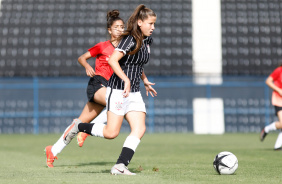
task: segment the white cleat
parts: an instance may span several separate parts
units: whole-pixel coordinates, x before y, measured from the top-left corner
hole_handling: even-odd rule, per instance
[[[79,123],[83,123],[78,119],[74,119],[72,123],[66,131],[65,131],[64,135],[63,140],[65,144],[69,144],[73,138],[77,135],[79,131],[78,126]]]
[[[115,164],[111,169],[111,174],[114,175],[137,175],[134,173],[130,172],[126,166],[124,164],[120,163],[121,164]]]

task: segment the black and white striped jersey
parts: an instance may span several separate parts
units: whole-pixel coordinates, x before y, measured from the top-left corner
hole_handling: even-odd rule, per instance
[[[128,53],[134,49],[136,45],[136,40],[130,35],[124,37],[123,38],[120,42],[115,50],[121,51],[125,54],[119,61],[121,68],[130,80],[131,84],[131,92],[136,92],[140,91],[140,81],[144,66],[148,61],[150,56],[150,46],[153,40],[151,37],[146,37],[143,41],[143,43],[139,51],[133,55],[128,55]],[[119,78],[114,72],[108,82],[108,87],[110,87],[114,89],[119,89],[123,90],[124,88],[124,81]]]

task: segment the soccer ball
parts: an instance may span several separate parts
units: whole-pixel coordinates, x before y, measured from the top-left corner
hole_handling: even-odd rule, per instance
[[[216,170],[218,174],[224,175],[228,175],[232,174],[237,170],[238,166],[238,160],[236,156],[233,153],[225,151],[223,152],[218,153],[214,159],[213,166],[215,170]]]

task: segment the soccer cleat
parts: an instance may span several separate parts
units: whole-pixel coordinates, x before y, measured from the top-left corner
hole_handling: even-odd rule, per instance
[[[263,128],[260,134],[260,139],[262,142],[265,138],[267,134],[264,129],[265,128]]]
[[[111,169],[111,174],[114,175],[137,175],[134,173],[130,172],[126,166],[122,163],[118,164],[115,164]]]
[[[275,151],[282,151],[282,147],[278,147],[280,148],[274,148]]]
[[[88,134],[83,132],[79,132],[77,136],[77,142],[80,148],[81,147],[82,147],[86,138],[90,135]]]
[[[63,140],[66,145],[68,145],[71,141],[77,134],[79,132],[78,125],[79,123],[83,123],[78,119],[74,119],[72,123],[66,131],[65,131],[64,135]]]
[[[54,167],[53,164],[54,160],[58,158],[57,157],[53,155],[52,150],[51,152],[52,147],[51,145],[44,148],[46,149],[44,150],[46,155],[46,163],[49,168],[53,168]]]

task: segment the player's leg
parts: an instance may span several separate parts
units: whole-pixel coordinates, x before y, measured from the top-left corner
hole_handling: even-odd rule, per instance
[[[63,140],[65,144],[69,144],[74,137],[79,133],[78,123],[79,124],[86,124],[87,127],[93,126],[93,124],[85,123],[81,123],[83,122],[79,119],[74,119],[74,120],[71,125],[67,131],[64,135],[64,136]],[[104,106],[101,105],[96,103],[91,103],[91,109],[87,109],[89,108],[87,106],[83,111],[83,115],[84,113],[88,114],[88,112],[92,112],[89,114],[93,115],[94,113],[95,117],[103,110]],[[80,116],[81,119],[89,122],[91,118],[89,120],[89,116],[85,115],[87,116]],[[90,133],[84,130],[79,132],[83,132],[90,134]],[[102,124],[103,126],[105,125],[103,124]]]
[[[96,103],[94,102],[88,102],[84,108],[81,114],[78,119],[85,123],[89,123],[99,115],[104,108],[104,106]],[[82,147],[87,136],[89,136],[90,135],[82,132],[77,135],[77,142],[80,147]],[[105,117],[103,121],[101,118],[101,120],[103,124],[106,120],[106,119]]]
[[[129,124],[131,129],[131,132],[125,141],[120,155],[116,163],[111,170],[112,175],[113,174],[125,174],[121,171],[123,171],[130,174],[130,172],[126,167],[130,162],[146,130],[145,121],[146,116],[146,112],[145,103],[144,103],[140,92],[135,92],[137,93],[130,93],[130,94],[128,98],[128,103],[125,110],[126,114],[125,117]],[[120,168],[124,168],[124,170],[120,170]]]
[[[274,146],[274,150],[282,150],[282,132],[280,129],[280,131],[277,138]]]
[[[53,163],[56,158],[57,160],[57,154],[61,152],[66,146],[66,145],[63,140],[65,132],[69,129],[70,126],[68,126],[65,130],[63,134],[62,135],[52,147],[52,145],[46,146],[44,152],[45,150],[46,159],[46,163],[49,168],[52,168],[53,167]]]
[[[94,95],[94,101],[99,104],[105,106],[106,106],[106,92],[107,88],[105,87],[103,87],[99,89]],[[98,116],[93,119],[90,123],[107,123],[107,111],[104,107],[104,109]]]
[[[275,106],[275,112],[279,120],[280,121],[275,121],[271,123],[263,128],[260,134],[260,140],[263,141],[269,132],[274,131],[278,129],[282,129],[282,107],[279,107]]]
[[[282,110],[279,110],[277,114],[279,121],[276,123],[275,124],[276,129],[280,129],[280,131],[276,140],[274,147],[275,150],[281,150],[282,146],[282,130],[281,132],[282,128]]]
[[[84,125],[80,125],[81,130],[82,129],[89,134],[84,133],[82,132],[78,133],[77,139],[80,144],[78,145],[83,144],[83,143],[86,137],[85,135],[91,135],[91,133],[93,125],[95,125],[94,129],[95,131],[93,136],[104,137],[103,132],[102,133],[104,125],[99,123],[106,123],[107,121],[107,112],[105,108],[104,111],[102,111],[91,123],[93,124],[90,126]],[[97,103],[104,105],[106,105],[106,92],[107,88],[103,87],[101,87],[94,95],[93,100]],[[78,140],[81,136],[79,135],[83,135],[85,137],[83,141],[83,139]],[[112,127],[111,125],[110,127]]]
[[[126,118],[131,128],[131,132],[129,136],[127,137],[125,141],[120,155],[115,165],[112,167],[111,172],[113,174],[119,174],[134,175],[136,174],[130,172],[127,167],[131,160],[139,144],[141,139],[146,131],[145,120],[146,115],[145,112],[141,112],[131,111],[126,114]]]
[[[122,124],[123,118],[123,116],[114,114],[115,113],[109,112],[108,113],[107,119],[108,117],[107,125],[100,123],[91,124],[87,123],[83,123],[80,121],[74,121],[67,132],[66,132],[64,136],[64,140],[65,144],[69,144],[78,132],[84,132],[91,135],[104,138],[111,139],[115,138],[119,133]]]
[[[65,129],[65,130],[63,134],[57,141],[53,146],[47,146],[45,149],[46,159],[46,163],[48,167],[53,167],[53,163],[57,155],[58,154],[66,147],[65,136],[68,131],[70,131],[71,127],[71,125]],[[92,120],[103,110],[104,106],[102,106],[102,105],[90,102],[88,102],[85,106],[81,114],[78,119],[73,119],[75,120],[71,123],[74,124],[74,122],[79,120],[79,122],[89,122]]]
[[[105,101],[106,95],[106,87],[104,87],[100,84],[102,83],[103,85],[105,82],[104,80],[100,81],[102,80],[98,77],[94,77],[93,79],[90,79],[87,89],[87,95],[90,101],[97,103],[101,105],[106,106],[106,99]],[[99,114],[99,116],[97,117],[98,114],[96,114],[96,116],[90,118],[92,118],[91,120],[83,121],[81,122],[88,123],[91,121],[94,121],[90,123],[105,123],[107,120],[107,116],[105,110],[103,113]],[[82,147],[84,143],[85,140],[89,134],[83,132],[79,132],[77,136],[77,142],[80,147]],[[95,120],[94,118],[98,117],[97,118],[99,119]],[[87,111],[84,112],[88,113]],[[84,113],[83,116],[85,116]]]
[[[87,103],[81,113],[79,117],[77,118],[79,119],[83,122],[85,123],[89,123],[95,118],[99,115],[104,108],[105,106],[99,104],[94,102],[87,102]]]
[[[87,102],[87,103],[84,108],[78,119],[80,122],[84,122],[88,123],[92,120],[103,110],[104,106],[101,105],[93,102]],[[66,144],[61,143],[56,146],[57,144],[54,145],[52,149],[56,153],[55,155],[61,152],[61,150],[65,147],[62,147],[63,145],[66,146]],[[69,131],[71,127],[69,126],[64,132],[63,136],[57,141],[63,142],[67,131]],[[76,119],[71,123],[73,124],[77,119]]]
[[[123,107],[124,105],[123,101],[124,99],[121,92],[123,90],[113,90],[110,88],[108,88],[107,93],[107,99],[109,99],[109,101],[110,105],[107,104],[107,109],[109,110],[107,113],[107,125],[106,125],[102,123],[97,123],[93,124],[83,123],[74,124],[71,131],[69,132],[67,136],[66,143],[69,143],[74,136],[79,132],[84,132],[88,134],[90,134],[94,136],[103,137],[108,139],[112,139],[116,137],[119,133],[122,123],[124,115],[124,111]],[[117,107],[116,103],[118,103],[122,106]]]
[[[105,87],[101,87],[100,89],[95,92],[94,97],[94,101],[99,104],[105,106],[106,106],[106,92],[107,88]]]
[[[124,117],[122,115],[118,115],[110,111],[108,111],[107,114],[107,125],[100,123],[89,124],[85,123],[80,123],[78,126],[79,133],[80,132],[85,132],[94,136],[100,137],[108,139],[113,139],[118,136],[123,120]]]
[[[275,123],[275,127],[277,131],[277,129],[282,129],[282,107],[279,108],[281,108],[277,113],[278,119],[279,121]]]

